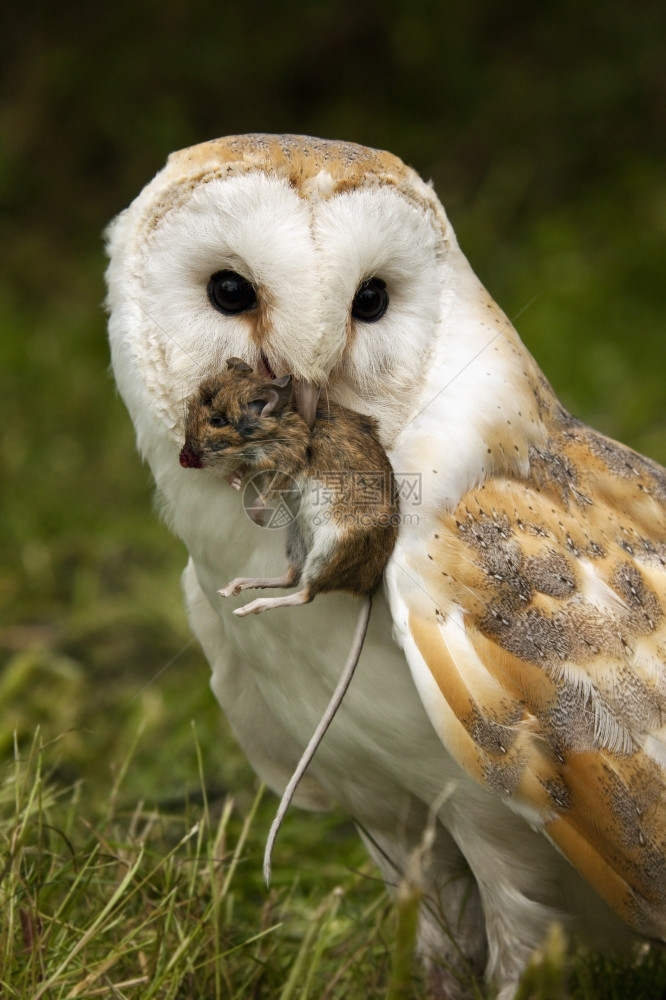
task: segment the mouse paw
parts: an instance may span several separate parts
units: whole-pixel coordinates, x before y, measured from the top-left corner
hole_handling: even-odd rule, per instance
[[[258,614],[275,606],[275,599],[265,598],[267,599],[258,599],[240,607],[234,610],[233,614],[239,617],[243,617],[250,614]]]
[[[230,486],[235,490],[240,491],[244,475],[247,470],[247,465],[243,464],[225,477]]]
[[[234,610],[234,614],[241,617],[251,614],[257,614],[273,608],[282,607],[299,606],[308,602],[312,599],[309,589],[306,588],[299,592],[279,597],[259,599],[242,606]]]
[[[242,590],[247,588],[248,584],[254,583],[251,578],[236,578],[222,588],[218,590],[218,594],[224,597],[230,597],[239,594]]]

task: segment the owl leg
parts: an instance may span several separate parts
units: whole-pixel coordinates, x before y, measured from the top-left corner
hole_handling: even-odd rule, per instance
[[[298,574],[294,566],[290,565],[287,571],[282,577],[272,578],[262,578],[256,577],[246,578],[240,577],[233,580],[218,591],[219,594],[224,597],[234,596],[247,589],[259,589],[288,588],[294,585],[298,580]]]
[[[313,599],[308,588],[292,594],[274,598],[259,599],[234,610],[234,614],[241,617],[251,614],[257,614],[277,607],[296,606],[308,603]]]
[[[422,895],[416,948],[425,966],[427,1000],[469,1000],[482,995],[483,973],[487,958],[484,916],[478,891],[473,877],[448,831],[438,821],[433,829],[434,839],[428,847],[424,846],[425,829],[430,821],[422,803],[412,799],[404,803],[400,815],[401,829],[387,831],[360,829],[361,835],[371,855],[379,866],[388,886],[402,885],[412,892]]]

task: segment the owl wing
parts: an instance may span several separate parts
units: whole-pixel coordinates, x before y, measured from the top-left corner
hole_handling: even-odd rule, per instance
[[[469,774],[495,793],[536,828],[541,829],[616,912],[635,929],[649,936],[666,938],[666,543],[666,471],[626,448],[573,422],[541,449],[531,448],[529,477],[492,478],[464,495],[456,509],[435,519],[422,545],[398,544],[388,578],[394,616],[416,684],[432,722],[448,751]]]

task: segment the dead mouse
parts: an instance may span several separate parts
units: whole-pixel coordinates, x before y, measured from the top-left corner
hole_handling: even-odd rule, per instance
[[[340,704],[353,675],[363,645],[370,614],[372,594],[378,586],[398,535],[399,507],[392,467],[379,439],[375,420],[331,402],[318,404],[311,430],[292,405],[292,378],[288,375],[274,380],[256,373],[242,360],[230,358],[225,372],[204,380],[187,404],[185,443],[180,454],[181,465],[190,468],[218,468],[227,474],[230,460],[239,462],[235,485],[240,474],[265,472],[263,503],[269,504],[294,480],[300,493],[300,506],[287,531],[287,572],[279,578],[235,578],[218,592],[226,597],[251,589],[302,587],[289,595],[255,600],[233,611],[238,616],[311,602],[318,593],[343,590],[364,598],[348,659],[332,698],[285,791],[267,841],[264,862],[265,880],[270,881],[270,859],[275,838],[294,792]],[[248,512],[255,519],[260,520],[260,504]]]

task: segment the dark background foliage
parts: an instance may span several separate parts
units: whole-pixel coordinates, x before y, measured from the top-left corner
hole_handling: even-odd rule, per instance
[[[218,135],[250,131],[291,131],[347,138],[394,151],[434,179],[446,202],[465,209],[481,197],[489,199],[508,240],[515,224],[557,204],[565,204],[625,180],[636,169],[661,166],[666,121],[665,12],[658,0],[594,2],[587,0],[545,0],[541,4],[421,0],[368,0],[286,0],[279,4],[261,0],[243,5],[205,0],[123,0],[107,5],[44,1],[12,6],[3,35],[3,195],[10,200],[10,233],[44,240],[50,251],[94,246],[101,226],[139,190],[171,150]],[[28,266],[22,280],[28,284],[36,269]]]

